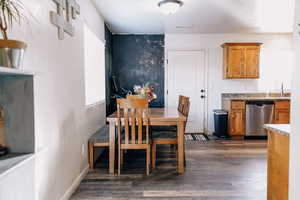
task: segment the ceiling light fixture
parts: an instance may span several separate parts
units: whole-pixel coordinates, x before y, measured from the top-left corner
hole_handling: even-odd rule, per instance
[[[159,2],[158,5],[162,12],[166,14],[173,14],[177,12],[179,8],[183,5],[183,2],[180,0],[163,0]]]

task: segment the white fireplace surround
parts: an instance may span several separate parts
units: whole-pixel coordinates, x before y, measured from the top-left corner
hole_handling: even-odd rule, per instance
[[[35,149],[34,120],[34,109],[33,80],[34,74],[31,72],[8,68],[0,67],[0,104],[4,109],[5,131],[5,142],[9,150],[9,154],[4,156],[0,157],[0,179],[17,168],[23,163],[33,158]]]

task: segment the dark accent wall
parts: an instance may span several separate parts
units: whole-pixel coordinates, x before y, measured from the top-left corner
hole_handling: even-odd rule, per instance
[[[113,66],[112,68],[113,62],[113,36],[112,34],[106,25],[105,26],[105,38],[106,42],[105,49],[105,60],[106,84],[106,113],[107,115],[111,114],[114,110],[114,104],[111,98],[112,94],[111,79],[113,72]]]
[[[158,96],[158,99],[152,102],[151,105],[153,107],[164,107],[164,35],[113,35],[113,45],[112,49],[113,61],[112,65],[113,73],[116,77],[121,87],[128,89],[132,89],[134,85],[140,85],[148,83],[155,85],[155,92]]]

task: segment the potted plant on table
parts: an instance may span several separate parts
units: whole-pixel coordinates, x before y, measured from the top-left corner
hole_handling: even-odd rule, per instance
[[[144,84],[146,85],[140,86],[141,85],[136,85],[134,86],[134,90],[135,94],[136,94],[142,98],[147,98],[149,102],[150,102],[156,99],[157,97],[157,96],[154,92],[154,86],[149,84],[149,83]]]
[[[3,38],[0,42],[0,66],[4,67],[15,68],[20,68],[22,65],[24,54],[27,47],[27,44],[23,42],[15,40],[8,40],[8,30],[12,28],[15,23],[20,25],[23,19],[25,18],[22,12],[24,9],[22,3],[18,0],[0,0],[0,30]]]

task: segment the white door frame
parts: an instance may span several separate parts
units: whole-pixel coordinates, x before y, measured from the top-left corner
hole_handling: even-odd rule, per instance
[[[164,90],[165,98],[165,105],[167,108],[168,104],[168,88],[169,90],[168,81],[169,83],[168,76],[168,60],[169,52],[179,52],[177,53],[184,52],[203,52],[204,54],[204,69],[205,73],[204,78],[205,79],[204,82],[205,86],[204,90],[206,91],[205,96],[206,96],[204,100],[204,122],[203,127],[204,133],[208,134],[208,101],[210,96],[209,95],[209,89],[208,91],[209,85],[209,57],[208,53],[209,51],[208,49],[190,50],[174,50],[170,49],[165,51],[165,71],[164,69],[165,77],[165,92]]]

